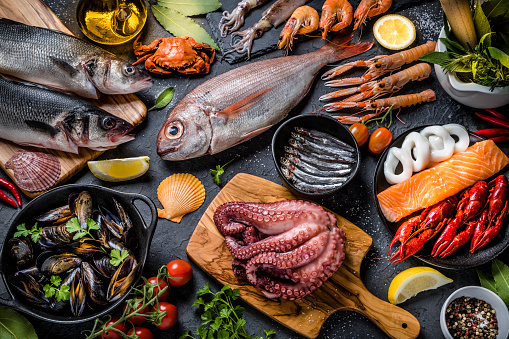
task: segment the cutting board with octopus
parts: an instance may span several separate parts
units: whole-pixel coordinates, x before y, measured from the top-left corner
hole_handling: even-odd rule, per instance
[[[45,4],[38,0],[0,0],[0,18],[6,18],[30,25],[58,30],[69,34],[73,34]],[[54,154],[59,160],[61,167],[61,174],[55,186],[60,184],[66,181],[84,167],[88,160],[96,159],[102,152],[81,148],[79,154],[72,154],[59,151],[49,150],[42,150],[31,147],[20,146],[0,139],[0,167],[13,179],[13,171],[5,168],[5,163],[19,150],[36,151],[40,151]],[[91,102],[109,112],[135,125],[139,124],[145,119],[147,112],[145,105],[133,94],[127,95],[104,95],[98,100],[91,100]],[[43,192],[34,193],[23,191],[26,195],[33,198]]]
[[[372,245],[372,238],[362,230],[344,218],[336,214],[338,227],[343,228],[346,234],[346,258],[338,271],[313,293],[298,301],[291,301],[284,299],[268,299],[245,279],[235,277],[232,270],[232,257],[225,244],[224,239],[215,226],[213,216],[217,207],[226,202],[237,201],[266,203],[275,201],[296,199],[286,188],[262,178],[241,173],[235,176],[219,193],[208,207],[198,224],[187,246],[187,254],[203,270],[222,284],[228,284],[233,288],[238,288],[242,299],[261,312],[296,332],[308,338],[316,338],[323,324],[330,315],[339,310],[355,311],[366,316],[390,337],[397,338],[416,338],[420,330],[419,321],[407,311],[379,299],[370,293],[361,281],[360,274],[361,262]]]

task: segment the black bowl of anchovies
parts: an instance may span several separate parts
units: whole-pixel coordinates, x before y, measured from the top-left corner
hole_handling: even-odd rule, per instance
[[[357,144],[354,137],[346,127],[335,119],[327,115],[317,114],[304,114],[292,118],[283,123],[275,132],[272,142],[272,156],[279,175],[285,186],[296,196],[307,199],[321,199],[332,195],[343,189],[355,176],[359,167],[360,156]]]
[[[4,240],[2,251],[0,257],[0,279],[4,282],[0,286],[0,295],[4,296],[0,301],[0,305],[5,306],[41,319],[55,323],[66,324],[73,324],[93,320],[111,312],[115,308],[122,304],[131,291],[138,283],[141,278],[143,268],[149,252],[151,242],[157,223],[157,211],[155,205],[148,197],[134,193],[119,192],[108,188],[92,185],[71,184],[55,188],[30,201],[17,215],[12,222]],[[57,309],[52,306],[59,303],[49,302],[45,305],[36,304],[26,299],[13,284],[13,279],[19,269],[12,258],[11,248],[8,244],[9,240],[13,239],[18,225],[25,223],[28,229],[33,225],[36,218],[46,212],[64,205],[68,203],[68,197],[84,191],[89,192],[92,197],[94,206],[102,206],[111,211],[115,211],[113,199],[121,205],[132,223],[132,240],[130,249],[139,264],[133,281],[129,288],[123,292],[121,297],[102,306],[93,304],[86,296],[87,306],[80,316],[73,316],[69,308]],[[36,247],[35,243],[32,248]]]

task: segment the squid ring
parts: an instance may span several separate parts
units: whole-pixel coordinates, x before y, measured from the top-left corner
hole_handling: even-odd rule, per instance
[[[386,159],[384,163],[384,174],[386,179],[388,183],[393,184],[397,184],[409,179],[412,175],[413,171],[413,162],[411,154],[407,151],[403,149],[395,147],[392,147],[389,151]],[[397,174],[395,172],[396,168],[401,161],[402,167],[403,168],[401,173]]]
[[[448,125],[443,125],[443,126],[451,136],[454,135],[458,137],[458,141],[456,143],[455,141],[454,149],[454,153],[462,152],[467,149],[470,143],[470,138],[468,133],[464,126],[457,124],[446,124]]]
[[[429,140],[430,136],[435,135],[439,137],[443,140],[443,148],[434,148],[434,146],[437,146],[437,143],[430,144],[431,155],[430,160],[432,162],[440,162],[444,161],[448,159],[453,155],[454,151],[455,141],[450,135],[444,127],[440,126],[430,126],[423,129],[420,133]]]
[[[430,160],[430,143],[427,138],[426,138],[417,132],[410,132],[405,138],[401,147],[401,149],[405,150],[412,156],[413,172],[418,172],[424,169],[429,164]]]

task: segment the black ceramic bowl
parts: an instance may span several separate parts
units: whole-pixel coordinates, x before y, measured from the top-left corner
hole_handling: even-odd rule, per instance
[[[8,299],[0,298],[0,304],[7,307],[29,314],[35,317],[55,323],[68,324],[83,322],[91,320],[109,313],[124,301],[133,287],[137,285],[141,277],[144,265],[148,254],[151,241],[157,222],[157,211],[154,203],[145,196],[133,193],[125,193],[94,185],[66,185],[51,190],[32,200],[14,219],[5,238],[0,259],[0,274],[4,284],[0,289],[0,295],[8,295]],[[37,307],[24,299],[8,282],[8,277],[12,277],[16,271],[16,267],[11,257],[10,249],[7,244],[8,240],[12,238],[17,226],[22,223],[26,223],[27,227],[32,227],[37,216],[51,209],[67,204],[69,195],[73,193],[79,193],[86,190],[92,195],[94,203],[105,206],[110,210],[115,211],[112,198],[116,199],[122,206],[130,218],[134,226],[135,236],[138,246],[131,246],[136,258],[141,265],[134,282],[122,298],[99,309],[91,310],[88,306],[80,317],[75,317],[69,314],[59,313]],[[143,215],[135,205],[134,201],[142,201],[150,211],[149,215]],[[149,224],[144,220],[151,218]]]
[[[350,131],[342,124],[335,119],[327,115],[315,114],[304,114],[291,118],[283,123],[276,131],[272,140],[272,154],[274,163],[280,177],[286,187],[296,196],[307,199],[318,199],[330,196],[342,190],[355,176],[359,167],[360,161],[360,156],[357,143]],[[347,181],[340,187],[336,189],[324,192],[316,193],[307,192],[299,189],[286,179],[281,170],[280,165],[280,158],[284,156],[284,146],[289,146],[288,141],[291,137],[290,133],[295,131],[294,127],[301,127],[320,131],[331,135],[341,140],[351,146],[355,149],[356,162],[352,171]]]
[[[477,267],[492,260],[502,253],[509,245],[509,219],[506,219],[499,235],[488,244],[473,254],[469,252],[469,242],[458,249],[452,254],[444,258],[432,257],[430,254],[434,244],[439,236],[436,236],[425,244],[425,245],[415,256],[426,263],[439,267],[453,269],[461,269]],[[390,222],[385,218],[380,206],[378,199],[376,198],[379,193],[391,186],[386,180],[383,171],[384,164],[388,151],[392,147],[401,147],[406,135],[414,131],[419,131],[428,126],[420,126],[407,131],[394,140],[392,144],[385,150],[379,160],[375,171],[374,184],[374,193],[376,205],[380,216],[385,226],[393,237],[400,225],[410,218],[419,214],[423,210],[420,210],[396,222]],[[471,145],[484,139],[479,135],[469,132]],[[497,173],[494,177],[500,174],[507,174],[507,168],[504,168],[501,172]],[[494,178],[489,178],[485,180],[488,182]]]

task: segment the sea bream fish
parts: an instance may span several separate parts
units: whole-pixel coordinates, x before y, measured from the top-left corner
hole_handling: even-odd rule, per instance
[[[81,97],[98,99],[101,93],[108,94],[125,94],[137,92],[150,87],[153,83],[151,76],[145,71],[137,68],[128,62],[96,46],[70,35],[58,31],[31,26],[7,19],[0,19],[0,73],[75,94]]]
[[[362,53],[371,47],[372,43],[346,44],[351,40],[352,34],[350,31],[335,37],[333,41],[314,52],[302,55],[273,58],[250,63],[217,76],[198,86],[179,102],[171,112],[158,135],[157,144],[157,152],[164,160],[184,160],[210,154],[214,154],[245,141],[265,131],[286,117],[293,107],[297,105],[307,93],[322,66]]]
[[[29,84],[8,80],[0,76],[0,138],[8,140],[20,145],[48,148],[73,153],[78,153],[78,147],[85,147],[95,150],[106,150],[133,139],[133,135],[126,134],[133,130],[134,126],[127,122],[82,99],[62,93],[58,91],[37,85]]]

